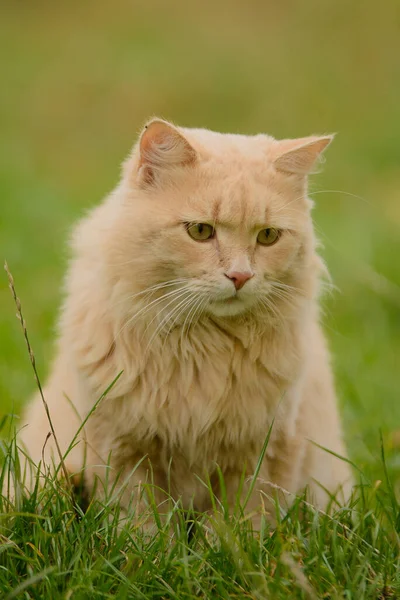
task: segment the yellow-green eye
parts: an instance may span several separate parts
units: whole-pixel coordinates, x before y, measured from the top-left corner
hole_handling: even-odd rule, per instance
[[[187,232],[194,240],[199,241],[205,241],[211,239],[214,235],[214,229],[211,225],[202,223],[197,223],[193,224],[189,224],[187,227]]]
[[[271,245],[278,241],[278,240],[280,236],[280,231],[274,228],[267,228],[260,231],[257,237],[257,241],[259,244],[266,245]]]

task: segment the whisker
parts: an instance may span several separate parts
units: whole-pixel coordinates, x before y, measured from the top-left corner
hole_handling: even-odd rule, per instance
[[[318,190],[310,193],[309,191],[308,196],[317,195],[315,194],[334,193],[343,194],[347,196],[349,196],[362,201],[370,206],[374,206],[372,205],[374,204],[365,198],[356,194],[342,190],[333,190],[328,189],[324,190]]]
[[[304,295],[304,291],[300,288],[285,283],[281,281],[273,279],[268,279],[268,282],[272,284],[272,286],[283,290],[292,291],[299,294]]]
[[[179,300],[182,300],[182,302],[188,299],[189,298],[182,298],[188,294],[191,295],[191,290],[189,289],[184,289],[181,294],[176,297],[173,298],[166,306],[162,307],[148,324],[143,334],[143,337],[148,330],[151,325],[160,315],[163,312],[172,304],[173,304]],[[165,314],[161,322],[161,324],[166,317],[168,321],[169,315],[173,313],[175,309],[175,306],[165,317]],[[179,306],[182,304],[180,303],[177,305]],[[157,324],[156,331],[158,326]]]
[[[171,287],[180,283],[185,283],[190,280],[187,278],[183,278],[177,279],[161,283],[156,284],[145,289],[141,291],[125,297],[121,299],[114,304],[116,305],[122,302],[128,302],[142,295],[149,294],[156,292],[165,288]]]
[[[165,336],[163,344],[163,349],[164,347],[167,339],[172,330],[182,314],[188,309],[189,309],[189,313],[192,309],[194,304],[196,306],[197,296],[192,295],[188,300],[188,301],[182,308],[173,320]]]
[[[260,299],[261,304],[266,308],[269,313],[271,313],[272,311],[273,316],[282,324],[280,325],[284,325],[284,321],[282,313],[279,310],[273,302],[271,302],[269,298],[265,297],[264,297]]]
[[[143,307],[126,321],[114,338],[114,343],[120,335],[121,335],[122,331],[132,324],[140,315],[144,314],[150,310],[152,306],[156,305],[169,297],[179,295],[183,292],[183,288],[179,288],[179,289],[171,291],[165,294],[160,297],[153,300],[150,303]]]
[[[180,317],[191,305],[194,300],[193,294],[192,296],[175,308],[168,316],[168,320],[172,321],[171,322],[169,328],[165,335],[162,347],[162,351],[164,349],[167,339]],[[165,325],[166,323],[162,324]]]
[[[207,297],[205,297],[203,303],[197,316],[196,324],[197,323],[198,323],[203,316],[208,304],[208,300]]]
[[[298,296],[291,294],[285,290],[276,289],[272,288],[270,291],[269,296],[274,296],[292,306],[296,306],[296,299]]]
[[[172,300],[169,301],[166,306],[162,307],[155,315],[147,325],[145,329],[144,334],[145,334],[156,318],[172,304],[188,293],[190,293],[190,289],[189,290],[187,287],[181,288],[175,291],[180,292],[179,294],[175,294],[169,293],[162,296],[162,299],[167,299],[172,296]]]
[[[203,315],[208,303],[208,300],[205,296],[200,303],[198,307],[194,312],[191,319],[190,328],[193,324],[197,324]]]
[[[304,195],[300,195],[284,205],[277,210],[274,211],[274,214],[276,214],[280,212],[285,209],[292,204],[304,198],[305,197]]]
[[[153,341],[156,337],[161,331],[166,323],[170,320],[173,315],[178,312],[182,305],[186,305],[185,303],[190,301],[190,297],[183,300],[176,306],[165,316],[163,317],[161,321],[157,326],[150,339],[145,350],[146,354],[149,349]],[[190,290],[187,291],[191,294],[193,293]]]
[[[374,206],[371,202],[365,198],[356,194],[342,190],[333,190],[328,189],[324,190],[319,190],[312,192],[307,192],[306,197],[317,195],[317,194],[334,193],[346,195],[362,201],[370,206]],[[305,197],[302,195],[300,195],[278,209],[274,212],[276,214],[287,208],[287,207]]]
[[[186,324],[188,324],[187,335],[188,335],[190,327],[190,320],[189,320],[192,314],[194,316],[197,310],[197,309],[204,299],[201,295],[191,308],[186,317],[182,327],[180,344],[181,342],[181,348],[183,345],[184,337]]]
[[[292,294],[286,290],[282,290],[278,288],[274,288],[270,289],[269,294],[271,296],[275,296],[283,300],[287,300],[291,301],[296,299],[296,295]]]

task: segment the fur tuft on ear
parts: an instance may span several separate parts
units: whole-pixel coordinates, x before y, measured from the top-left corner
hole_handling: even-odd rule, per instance
[[[197,156],[196,152],[185,138],[176,127],[169,123],[160,119],[155,119],[146,125],[141,135],[139,143],[139,176],[144,184],[151,184],[165,171],[176,168],[188,166],[194,163]]]
[[[277,157],[274,161],[275,168],[286,173],[305,175],[309,174],[313,169],[320,158],[322,153],[334,138],[334,134],[320,137],[314,136],[290,140],[282,140],[276,142],[276,148],[275,152]]]

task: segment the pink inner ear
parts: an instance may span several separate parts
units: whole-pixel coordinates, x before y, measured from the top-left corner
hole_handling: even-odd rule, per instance
[[[153,151],[151,150],[156,150],[157,146],[162,146],[167,141],[168,137],[172,134],[171,130],[167,128],[166,124],[159,122],[154,122],[146,126],[141,138],[140,144],[141,158],[141,164],[143,161],[143,157],[147,155]]]
[[[156,135],[151,136],[147,135],[146,136],[146,131],[142,137],[140,146],[141,154],[141,163],[143,160],[143,155],[148,153],[151,149],[151,145],[159,143]]]
[[[159,178],[166,176],[171,170],[171,177],[173,168],[187,166],[195,161],[197,154],[182,134],[172,125],[164,121],[156,120],[150,123],[145,129],[142,134],[139,145],[139,177],[143,184],[152,184]]]
[[[151,167],[166,168],[173,166],[184,166],[193,162],[197,154],[180,132],[174,127],[166,122],[158,121],[152,121],[146,128],[142,135],[140,142],[140,157],[139,166],[147,164]]]
[[[155,122],[147,126],[146,126],[141,138],[140,143],[140,157],[139,166],[146,164],[152,163],[152,155],[155,155],[157,151],[157,147],[162,144],[165,139],[166,135],[163,124]]]

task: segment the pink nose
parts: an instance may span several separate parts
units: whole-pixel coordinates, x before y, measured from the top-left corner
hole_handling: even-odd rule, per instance
[[[231,272],[224,274],[234,283],[236,290],[240,290],[245,284],[248,280],[252,278],[254,274],[250,272],[246,271],[247,272],[239,272],[233,271],[235,272]]]

